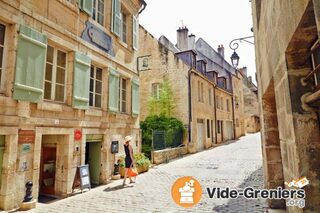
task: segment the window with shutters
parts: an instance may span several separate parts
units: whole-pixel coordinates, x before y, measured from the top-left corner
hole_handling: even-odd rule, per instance
[[[132,101],[132,114],[134,115],[138,115],[139,113],[139,85],[138,81],[134,80],[132,82],[132,93],[131,97]]]
[[[159,83],[153,83],[152,86],[152,96],[157,100],[159,100],[160,96],[161,84]]]
[[[44,89],[44,99],[49,100],[60,102],[64,102],[65,100],[66,86],[66,73],[67,73],[66,69],[67,63],[67,54],[63,51],[55,47],[47,45],[46,64],[45,76]]]
[[[120,88],[119,92],[120,102],[119,107],[120,105],[120,111],[123,113],[127,113],[127,80],[125,78],[121,78],[120,80],[120,84],[119,88]]]
[[[134,50],[138,50],[139,36],[139,24],[138,17],[134,16],[132,16],[132,21],[133,19],[132,24],[133,24],[132,29],[133,30],[132,35],[132,45]]]
[[[121,37],[121,0],[112,0],[112,20],[111,29],[114,34],[120,37]]]
[[[89,96],[89,106],[91,106],[101,108],[102,92],[102,69],[95,66],[91,65],[90,76]]]
[[[121,22],[122,24],[121,29],[122,29],[121,34],[121,40],[125,43],[127,43],[127,16],[123,11],[121,14]]]
[[[112,112],[119,112],[119,105],[120,101],[119,94],[120,76],[118,72],[114,69],[113,68],[109,68],[109,89],[109,94],[108,98],[109,102],[108,101],[109,109]]]
[[[0,92],[4,90],[4,76],[5,78],[4,69],[4,61],[5,57],[4,56],[5,36],[6,26],[2,24],[0,24]]]
[[[92,18],[96,21],[101,25],[104,26],[104,0],[93,0],[93,9]]]

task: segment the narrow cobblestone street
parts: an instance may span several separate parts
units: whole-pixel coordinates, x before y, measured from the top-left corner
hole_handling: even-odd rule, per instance
[[[258,188],[263,188],[262,161],[260,139],[260,133],[256,134],[250,134],[236,141],[232,141],[223,145],[195,154],[186,156],[180,159],[152,168],[149,172],[139,175],[136,184],[130,184],[124,187],[121,186],[122,180],[115,181],[107,185],[100,186],[82,194],[74,196],[49,204],[38,204],[36,209],[29,212],[76,212],[170,212],[267,212],[266,203],[262,200],[246,200],[240,196],[238,199],[210,199],[206,191],[206,187],[219,187],[244,188],[249,185]],[[203,189],[203,195],[201,201],[193,208],[189,209],[185,209],[176,205],[171,198],[171,186],[176,179],[182,176],[193,176],[199,181]]]

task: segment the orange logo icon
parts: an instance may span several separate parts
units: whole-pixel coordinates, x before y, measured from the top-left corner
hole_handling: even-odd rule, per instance
[[[184,177],[182,177],[176,180],[173,185],[171,191],[172,197],[176,204],[183,207],[188,208],[192,207],[197,204],[200,200],[202,195],[202,188],[200,184],[197,180],[192,177],[188,176]]]

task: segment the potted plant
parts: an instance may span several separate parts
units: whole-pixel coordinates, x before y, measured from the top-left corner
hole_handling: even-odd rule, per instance
[[[138,173],[142,173],[148,171],[151,163],[149,159],[142,153],[136,153],[138,154],[134,154],[135,165],[137,168]],[[122,178],[125,174],[125,158],[124,156],[120,156],[119,159],[119,163],[120,169],[119,167],[119,172]]]

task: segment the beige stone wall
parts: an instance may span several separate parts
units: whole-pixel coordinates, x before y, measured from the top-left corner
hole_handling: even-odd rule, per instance
[[[151,55],[151,69],[146,71],[142,71],[139,73],[140,81],[140,119],[143,120],[148,116],[148,100],[152,95],[152,84],[157,83],[162,83],[166,79],[168,80],[171,88],[173,92],[174,99],[176,106],[174,110],[173,115],[180,120],[187,126],[189,121],[188,94],[188,75],[189,67],[172,52],[158,42],[158,40],[142,27],[140,27],[140,34],[139,38],[140,40],[140,44],[139,55],[142,56]]]
[[[185,147],[175,148],[170,148],[162,150],[152,151],[152,153],[151,154],[153,163],[158,165],[159,164],[167,162],[172,159],[177,159],[175,158],[181,157],[186,154],[187,154],[187,146],[183,146]]]
[[[220,99],[219,103],[220,107],[217,107],[216,110],[216,114],[217,118],[215,119],[222,121],[223,123],[222,127],[222,131],[220,131],[220,135],[217,130],[217,143],[220,143],[226,141],[226,137],[227,131],[234,131],[234,129],[227,128],[226,123],[227,122],[232,122],[233,124],[233,111],[231,103],[232,103],[232,94],[222,89],[218,88],[216,88],[215,93],[216,107],[218,103],[217,99],[219,98]],[[227,108],[227,100],[229,100],[230,106],[230,110],[228,113]],[[221,96],[222,98],[222,106],[221,103]]]
[[[247,116],[245,120],[246,130],[247,133],[255,133],[259,131],[260,131],[260,121],[259,117],[253,115],[251,116]]]
[[[244,102],[243,101],[244,98],[242,75],[237,73],[237,76],[232,76],[233,88],[233,98],[232,103],[234,111],[235,133],[235,139],[245,135],[245,117],[244,110],[246,106]]]
[[[306,192],[306,206],[303,211],[310,212],[317,211],[320,207],[319,198],[320,181],[317,175],[320,161],[319,154],[313,154],[320,152],[319,119],[317,115],[319,108],[312,108],[304,102],[305,97],[314,92],[312,88],[312,82],[304,82],[303,80],[311,70],[310,59],[310,47],[319,37],[319,19],[320,9],[318,0],[304,0],[282,1],[272,0],[268,1],[254,0],[252,5],[255,40],[257,75],[259,90],[259,98],[261,115],[262,139],[265,179],[266,188],[275,188],[283,185],[283,181],[288,181],[305,176],[309,179],[311,184],[304,188]],[[285,208],[285,203],[270,199],[269,205],[274,208]],[[287,207],[287,212],[302,212],[302,210],[295,207]]]
[[[213,94],[214,88],[214,84],[197,71],[193,71],[191,75],[191,98],[192,96],[191,103],[192,109],[191,114],[192,112],[191,131],[191,143],[188,144],[188,151],[192,153],[211,147],[214,142],[215,144],[215,111],[214,92]],[[199,96],[198,85],[199,81],[203,86],[203,90],[202,93],[203,97],[203,101],[199,101]],[[210,106],[209,99],[209,89],[213,90],[212,91],[212,102]],[[202,131],[201,134],[197,131],[201,131],[198,127],[198,122],[202,122]],[[199,134],[203,135],[202,136],[202,143],[200,143],[199,138]],[[209,128],[210,134],[207,134],[208,128]],[[211,120],[213,124],[211,127]],[[209,127],[208,125],[208,119],[209,121]],[[201,96],[201,90],[200,93]]]
[[[111,1],[106,1],[104,27],[99,25],[87,15],[79,10],[78,6],[61,0],[27,0],[23,1],[0,1],[0,23],[6,25],[6,34],[4,70],[6,74],[4,90],[0,95],[0,135],[5,135],[5,150],[0,195],[0,209],[8,210],[19,207],[25,193],[25,183],[29,180],[34,182],[33,192],[34,198],[38,198],[39,186],[39,175],[41,148],[44,141],[50,141],[53,137],[57,142],[57,169],[55,186],[57,195],[63,197],[71,193],[76,167],[85,163],[85,139],[87,134],[103,134],[101,154],[101,165],[100,183],[106,183],[113,171],[113,165],[118,156],[123,152],[122,139],[127,135],[133,135],[132,145],[135,153],[141,150],[140,141],[139,118],[131,115],[131,86],[128,86],[128,114],[110,113],[108,109],[108,66],[117,69],[120,74],[131,82],[134,78],[138,79],[136,64],[137,51],[133,51],[131,35],[127,37],[128,44],[124,43],[110,31],[111,15]],[[14,80],[16,53],[18,35],[17,33],[21,23],[46,35],[48,39],[48,44],[64,49],[68,54],[66,102],[61,104],[53,102],[45,101],[34,103],[12,100],[12,87]],[[72,109],[73,77],[73,51],[85,53],[92,59],[92,63],[103,68],[103,88],[102,107],[85,110]],[[112,38],[115,57],[110,56],[105,52],[80,38],[81,34],[84,29],[88,19]],[[32,145],[29,153],[21,153],[21,146],[18,142],[18,129],[35,130],[36,138]],[[122,4],[128,13],[137,14],[140,7],[139,1],[129,1]],[[113,140],[120,140],[120,153],[116,155],[111,154],[110,147]],[[74,129],[82,129],[82,141],[74,141]],[[20,165],[27,161],[28,169],[22,170]],[[128,24],[128,36],[132,31],[132,24]],[[132,16],[128,16],[129,23],[131,23]],[[78,146],[81,152],[75,151]]]

